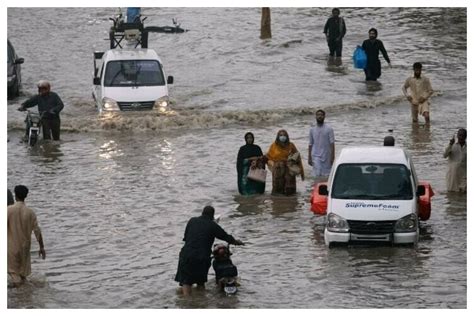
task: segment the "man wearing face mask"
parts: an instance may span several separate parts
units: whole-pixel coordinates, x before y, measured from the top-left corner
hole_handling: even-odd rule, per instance
[[[317,177],[328,177],[332,167],[335,157],[335,143],[334,132],[332,128],[324,122],[325,118],[325,110],[319,109],[316,113],[316,125],[310,129],[309,137],[308,160],[308,164],[313,167],[312,172],[312,176]]]
[[[56,93],[51,91],[51,86],[49,82],[45,80],[40,80],[38,84],[38,94],[23,102],[20,108],[17,109],[20,111],[24,111],[28,108],[38,106],[38,111],[41,117],[41,122],[43,129],[43,139],[47,140],[51,139],[51,134],[54,141],[60,139],[60,118],[59,114],[64,107],[64,105],[60,97]]]
[[[406,79],[405,83],[402,88],[403,93],[407,99],[411,104],[412,122],[418,122],[418,114],[422,115],[425,119],[425,123],[430,124],[429,107],[430,104],[429,99],[434,91],[433,91],[429,78],[421,76],[422,70],[422,64],[418,62],[413,64],[414,76]],[[407,89],[410,89],[410,94],[408,94]]]
[[[381,64],[379,58],[380,51],[390,67],[391,67],[391,63],[385,48],[382,41],[377,39],[378,31],[374,28],[369,29],[369,38],[363,42],[362,47],[365,51],[367,56],[367,65],[364,70],[366,77],[366,81],[376,81],[381,75]]]

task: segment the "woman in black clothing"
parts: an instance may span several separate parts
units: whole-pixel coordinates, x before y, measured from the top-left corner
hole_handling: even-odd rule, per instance
[[[240,147],[237,158],[236,169],[237,167],[238,185],[239,193],[242,195],[263,194],[265,191],[265,183],[258,182],[247,178],[247,174],[252,166],[252,164],[258,167],[264,168],[266,166],[261,159],[263,155],[261,148],[257,145],[254,144],[254,136],[251,132],[245,133],[245,138],[246,144]]]
[[[382,41],[377,39],[378,33],[374,27],[369,30],[369,38],[363,42],[362,47],[365,51],[367,56],[367,65],[364,70],[366,77],[366,81],[376,81],[381,75],[381,64],[379,58],[379,52],[383,52],[381,53],[391,68],[390,60],[384,46]]]

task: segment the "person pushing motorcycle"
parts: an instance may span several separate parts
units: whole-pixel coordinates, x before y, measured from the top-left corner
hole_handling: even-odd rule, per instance
[[[38,83],[38,94],[33,96],[21,104],[21,106],[17,109],[20,111],[24,111],[28,108],[38,106],[38,111],[41,118],[41,122],[43,129],[43,139],[50,140],[52,135],[53,140],[60,140],[60,118],[59,114],[64,107],[64,105],[60,97],[56,93],[51,91],[51,84],[45,80],[40,80]]]
[[[223,240],[231,244],[240,245],[245,245],[242,241],[234,239],[234,237],[226,233],[214,220],[214,215],[215,209],[211,206],[205,206],[201,216],[191,218],[187,224],[185,231],[184,238],[185,244],[182,248],[179,255],[179,260],[177,272],[175,279],[182,287],[182,293],[186,296],[190,295],[192,285],[196,283],[199,288],[204,288],[207,279],[208,271],[211,265],[211,248],[215,238]]]

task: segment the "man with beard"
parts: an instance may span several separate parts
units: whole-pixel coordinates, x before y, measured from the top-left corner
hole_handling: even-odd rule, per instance
[[[405,83],[402,88],[403,93],[408,100],[411,104],[412,122],[418,122],[418,114],[422,115],[425,119],[425,123],[428,124],[430,123],[429,109],[430,102],[429,101],[430,96],[434,93],[429,78],[421,75],[422,69],[422,64],[418,62],[413,64],[414,76],[406,79]],[[411,90],[409,95],[407,91],[408,87]]]
[[[335,144],[334,131],[328,124],[324,123],[325,117],[325,110],[319,109],[316,113],[316,125],[310,129],[309,138],[308,160],[308,164],[313,167],[312,174],[315,177],[328,177],[332,167],[335,157]]]
[[[337,8],[332,9],[332,15],[327,21],[324,27],[324,33],[326,36],[327,41],[330,53],[329,54],[331,59],[335,56],[340,59],[342,54],[343,38],[346,32],[346,26],[343,18],[339,16],[341,11]]]
[[[378,31],[374,28],[369,29],[369,38],[363,42],[362,47],[366,53],[367,57],[367,65],[364,70],[366,77],[366,81],[376,81],[381,75],[381,64],[379,58],[380,51],[390,67],[391,67],[390,60],[387,53],[382,41],[377,39]]]
[[[448,170],[446,176],[447,190],[454,192],[467,192],[467,145],[466,141],[467,135],[467,130],[461,127],[456,134],[457,138],[457,143],[454,136],[451,139],[448,146],[446,148],[444,154],[444,158],[448,158]]]

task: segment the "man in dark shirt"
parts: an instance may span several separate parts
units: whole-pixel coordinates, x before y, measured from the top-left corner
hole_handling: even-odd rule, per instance
[[[343,38],[346,33],[346,26],[344,21],[342,17],[339,17],[340,11],[337,7],[332,10],[332,15],[327,21],[324,27],[324,32],[326,36],[327,41],[330,53],[328,54],[332,57],[336,56],[337,57],[341,57],[342,53],[342,48]]]
[[[379,58],[380,51],[390,67],[391,67],[391,63],[386,50],[382,41],[377,39],[378,33],[374,27],[369,30],[369,38],[363,42],[362,47],[365,51],[367,56],[367,65],[364,70],[366,77],[366,81],[376,81],[381,75],[381,64]]]
[[[47,140],[51,139],[51,133],[54,140],[60,140],[60,121],[59,112],[63,109],[64,105],[61,99],[56,93],[51,91],[51,86],[49,82],[45,80],[41,80],[38,84],[38,93],[24,102],[18,110],[20,111],[24,111],[28,108],[38,106],[38,111],[41,118],[41,122],[43,129],[43,139]]]
[[[191,218],[187,224],[185,231],[184,238],[185,244],[182,248],[179,255],[179,262],[177,272],[175,279],[182,287],[183,295],[190,295],[192,284],[197,284],[198,287],[204,288],[204,284],[207,280],[208,271],[211,265],[211,260],[212,246],[216,237],[231,244],[239,245],[243,245],[242,241],[234,239],[235,238],[228,234],[214,221],[214,215],[215,209],[211,206],[205,206],[201,216]]]

